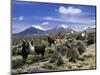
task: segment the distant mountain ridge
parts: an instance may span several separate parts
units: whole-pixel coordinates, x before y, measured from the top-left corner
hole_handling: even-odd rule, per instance
[[[56,27],[50,30],[49,30],[45,32],[49,34],[50,33],[60,33],[58,32],[63,33],[70,33],[71,31],[75,32],[76,31],[72,29],[67,27],[66,28],[62,26],[58,27]]]
[[[87,27],[86,32],[96,32],[96,28],[88,28]]]
[[[39,26],[32,26],[29,28],[25,29],[25,30],[18,33],[12,35],[19,36],[24,36],[37,34],[36,35],[38,34],[39,35],[51,34],[55,34],[60,32],[61,33],[67,33],[76,32],[76,31],[70,28],[66,25],[61,25],[61,26],[53,28],[49,30],[46,30]]]

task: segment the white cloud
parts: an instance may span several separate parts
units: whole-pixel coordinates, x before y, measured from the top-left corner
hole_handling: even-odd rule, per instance
[[[21,21],[24,20],[24,16],[21,16],[17,18],[12,18],[12,20],[17,20],[17,19]]]
[[[50,23],[48,22],[43,22],[42,25],[46,25]]]
[[[21,22],[24,18],[24,16],[20,16],[19,19]]]
[[[58,18],[50,17],[46,17],[43,19],[53,21],[64,21],[60,19],[62,18]]]
[[[32,25],[32,27],[34,27],[38,29],[46,31],[45,30],[45,29],[38,25]]]
[[[71,17],[73,18],[68,18],[70,19],[66,18],[68,22],[77,23],[83,24],[86,25],[90,25],[95,24],[95,19],[85,18],[75,17]]]
[[[74,17],[70,17],[64,16],[66,17],[53,18],[55,17],[46,17],[43,19],[53,21],[65,22],[68,23],[66,22],[71,23],[78,23],[76,24],[80,23],[78,24],[91,25],[95,25],[95,19],[85,18],[76,17],[72,16]]]
[[[72,15],[81,13],[83,11],[80,9],[71,7],[65,8],[64,6],[60,6],[59,9],[59,13],[66,14],[71,14]]]

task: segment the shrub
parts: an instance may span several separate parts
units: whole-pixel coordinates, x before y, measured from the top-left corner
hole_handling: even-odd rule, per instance
[[[64,45],[58,45],[57,47],[57,51],[63,56],[65,56],[67,49]]]
[[[16,47],[12,49],[12,56],[19,55],[21,55],[21,48],[18,48]]]
[[[66,39],[76,38],[76,34],[68,34],[67,36],[66,34]]]
[[[70,39],[66,41],[65,44],[65,45],[67,48],[66,58],[70,59],[69,60],[69,61],[74,62],[76,62],[76,59],[78,59],[79,55],[83,54],[86,50],[85,44],[80,40]]]
[[[31,54],[29,55],[28,56],[28,60],[33,60],[33,59],[35,56]]]
[[[21,55],[22,53],[21,52],[21,48],[18,48],[16,52],[16,55]]]
[[[72,39],[68,39],[70,40],[66,41],[65,46],[67,47],[66,58],[70,59],[69,60],[69,61],[74,62],[76,62],[76,60],[79,56],[79,53],[77,49],[77,45],[76,40]]]
[[[42,67],[42,68],[47,69],[48,69],[52,70],[56,68],[56,65],[52,63],[45,63]]]
[[[55,51],[52,55],[50,59],[49,58],[49,63],[53,63],[57,65],[58,66],[62,65],[64,63],[63,59],[61,55],[58,51]]]
[[[26,62],[29,64],[31,64],[33,62],[38,61],[41,57],[39,55],[35,55],[31,54],[30,55],[29,54]]]
[[[51,54],[55,51],[51,48],[47,48],[46,52],[49,54]]]
[[[61,55],[59,55],[59,56],[56,63],[57,65],[58,66],[62,65],[64,63],[63,59]]]
[[[67,56],[65,57],[69,58],[69,61],[72,62],[76,62],[76,60],[79,56],[79,53],[76,48],[72,48],[74,49],[69,49],[71,50],[67,51]]]
[[[47,68],[48,66],[48,69],[53,69],[55,66],[52,64],[48,64]]]
[[[50,63],[52,63],[56,62],[57,59],[59,55],[60,54],[56,51],[54,51],[54,52],[49,60]]]
[[[94,44],[96,40],[95,37],[95,33],[89,33],[87,37],[87,45],[89,45]]]
[[[68,49],[71,48],[71,44],[69,40],[68,39],[65,43],[65,45]]]
[[[16,47],[12,49],[12,56],[16,55],[17,48]]]
[[[77,48],[80,55],[83,54],[86,50],[85,44],[81,41],[77,41]]]
[[[78,51],[80,55],[84,53],[85,51],[86,50],[81,47],[78,47]]]
[[[25,63],[24,64],[23,60],[21,56],[15,56],[17,57],[12,57],[12,68],[15,68],[13,69],[18,68],[24,65]]]

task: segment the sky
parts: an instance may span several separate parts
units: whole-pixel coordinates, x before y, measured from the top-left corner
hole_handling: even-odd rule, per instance
[[[78,5],[65,4],[49,3],[32,2],[21,2],[13,0],[12,3],[12,33],[18,33],[28,28],[33,26],[34,27],[44,30],[48,30],[56,27],[65,26],[75,30],[76,31],[81,31],[89,27],[95,27],[96,21],[95,22],[96,16],[96,7],[94,6]]]

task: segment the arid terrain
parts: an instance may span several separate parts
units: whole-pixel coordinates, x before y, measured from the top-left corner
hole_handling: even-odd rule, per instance
[[[59,51],[55,52],[56,48],[55,45],[49,46],[46,47],[46,51],[45,52],[44,57],[41,57],[41,55],[38,55],[33,52],[34,53],[29,54],[26,60],[27,61],[23,61],[23,59],[20,53],[20,51],[17,51],[18,54],[12,55],[12,73],[29,73],[44,72],[53,71],[72,70],[80,70],[95,69],[96,67],[96,48],[95,43],[91,44],[90,45],[91,41],[89,44],[89,45],[84,44],[84,45],[86,49],[86,51],[81,54],[78,54],[78,58],[74,56],[76,55],[74,54],[73,56],[73,52],[70,52],[71,51],[71,47],[69,51],[71,54],[70,57],[74,57],[75,58],[71,61],[68,59],[71,59],[66,57],[66,52],[64,56],[62,55],[61,54],[62,51],[60,53]],[[63,42],[67,40],[63,39],[60,41]],[[63,51],[63,47],[61,47],[61,51],[62,49]],[[20,48],[16,49],[19,50],[20,50]],[[72,45],[73,49],[74,49],[74,48]],[[83,49],[85,48],[83,47],[82,47]],[[75,61],[75,62],[73,61],[74,59]],[[17,38],[16,40],[18,41]],[[72,44],[73,45],[74,41]],[[77,47],[76,45],[75,47]],[[77,40],[76,41],[77,43]],[[59,45],[58,46],[59,48]],[[77,56],[77,53],[76,54]],[[52,61],[54,62],[51,62]]]

